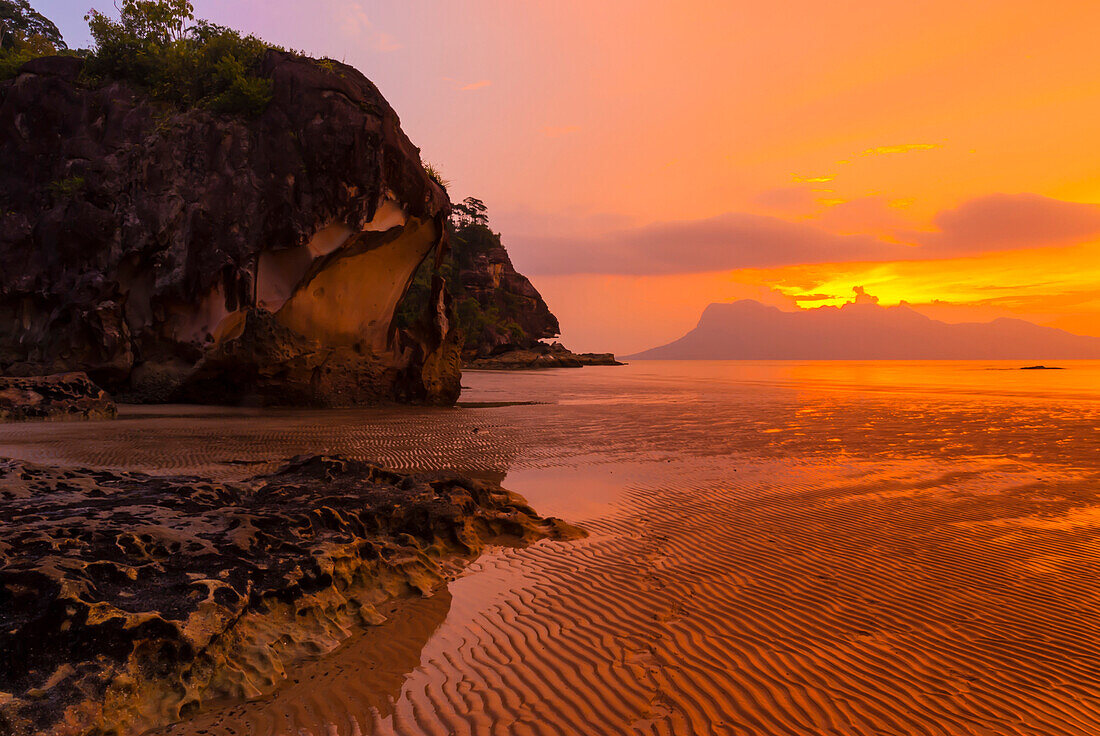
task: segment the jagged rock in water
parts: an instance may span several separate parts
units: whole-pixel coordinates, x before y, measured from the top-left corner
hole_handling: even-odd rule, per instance
[[[109,419],[117,416],[117,408],[109,395],[96,385],[83,373],[76,372],[39,377],[0,377],[0,421]]]
[[[576,538],[584,533],[558,520],[539,517],[522,499],[497,485],[443,473],[408,475],[340,457],[296,457],[275,472],[240,482],[218,482],[205,478],[49,467],[10,460],[0,462],[0,517],[6,521],[0,554],[0,733],[21,736],[35,734],[137,733],[173,721],[216,699],[256,697],[276,687],[296,660],[331,650],[356,627],[380,621],[375,605],[403,594],[427,594],[488,543],[525,544],[544,538]]]
[[[486,356],[467,361],[465,365],[470,369],[493,370],[524,370],[546,368],[573,368],[596,365],[613,366],[624,365],[611,353],[573,353],[558,342],[547,344],[539,342],[531,346],[520,348],[505,346]]]
[[[442,242],[450,206],[444,191],[426,176],[417,150],[400,130],[398,118],[372,83],[350,66],[269,51],[262,72],[273,80],[273,102],[255,119],[172,108],[119,81],[91,88],[80,83],[81,59],[51,56],[29,62],[15,78],[0,83],[0,263],[0,372],[40,374],[82,370],[107,389],[132,400],[165,401],[203,378],[191,374],[207,355],[225,355],[217,339],[231,334],[249,306],[266,311],[301,342],[339,353],[341,371],[363,358],[353,377],[333,381],[339,392],[349,381],[378,380],[377,385],[337,396],[324,394],[324,368],[314,379],[313,404],[338,405],[346,397],[451,402],[458,393],[458,367],[448,359],[451,316],[432,308],[422,316],[435,324],[403,333],[394,326],[394,313],[418,267]],[[261,392],[265,400],[287,403],[304,394]]]

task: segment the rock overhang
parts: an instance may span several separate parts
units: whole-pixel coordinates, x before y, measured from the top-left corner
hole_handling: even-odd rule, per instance
[[[324,347],[353,347],[387,363],[407,380],[431,354],[443,349],[447,333],[416,347],[393,329],[393,316],[420,263],[434,250],[445,247],[443,223],[451,208],[445,192],[426,175],[417,150],[400,130],[398,117],[368,80],[351,67],[270,50],[262,67],[273,83],[273,101],[258,118],[249,120],[197,110],[165,110],[123,83],[88,89],[78,84],[71,61],[38,60],[14,80],[0,85],[0,158],[8,174],[0,174],[0,190],[16,207],[0,215],[0,255],[16,267],[0,277],[0,315],[11,325],[0,337],[0,368],[26,372],[85,370],[110,386],[144,400],[170,398],[162,365],[179,378],[226,332],[224,322],[254,307],[273,312],[280,323]],[[134,374],[157,376],[158,389],[133,385]],[[389,393],[417,401],[418,389],[406,386]],[[457,363],[449,371],[447,393],[457,393]],[[447,401],[421,386],[420,400]]]

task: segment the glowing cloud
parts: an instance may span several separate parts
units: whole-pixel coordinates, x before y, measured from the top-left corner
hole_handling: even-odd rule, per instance
[[[479,80],[479,81],[460,87],[460,91],[471,91],[481,89],[489,86],[493,83],[489,80]]]
[[[919,151],[925,151],[940,148],[941,144],[903,144],[901,145],[884,146],[868,149],[861,152],[859,156],[872,156],[898,154]]]
[[[352,2],[344,7],[343,19],[345,23],[345,28],[357,39],[366,41],[366,46],[374,51],[382,53],[398,50],[403,47],[392,36],[377,29],[370,20],[364,8],[356,2]]]

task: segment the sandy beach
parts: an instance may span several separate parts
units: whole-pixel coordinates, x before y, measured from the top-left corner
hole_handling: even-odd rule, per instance
[[[245,703],[224,703],[159,732],[177,734],[771,734],[1100,734],[1100,362],[1066,362],[1067,371],[1018,371],[1015,364],[955,363],[639,363],[630,366],[527,374],[472,372],[463,376],[465,408],[317,412],[201,409],[184,407],[126,408],[114,423],[0,426],[0,455],[59,465],[202,474],[232,480],[266,470],[281,458],[303,452],[337,452],[406,470],[451,469],[502,482],[541,512],[584,526],[589,538],[488,552],[432,597],[400,601],[383,611],[389,621],[355,635],[329,656],[302,664],[273,695]]]

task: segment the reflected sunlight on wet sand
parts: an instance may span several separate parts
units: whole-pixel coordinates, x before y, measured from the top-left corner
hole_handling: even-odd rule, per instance
[[[489,552],[434,598],[400,603],[387,623],[354,637],[326,659],[303,664],[271,698],[214,708],[165,733],[269,734],[1100,734],[1100,362],[1067,362],[1062,371],[1019,371],[1020,363],[650,363],[534,373],[466,373],[463,402],[539,402],[441,410],[400,408],[353,411],[266,411],[171,407],[127,408],[118,422],[0,427],[0,454],[41,462],[244,477],[295,453],[334,451],[403,468],[451,468],[501,479],[539,510],[586,526],[589,539]]]

